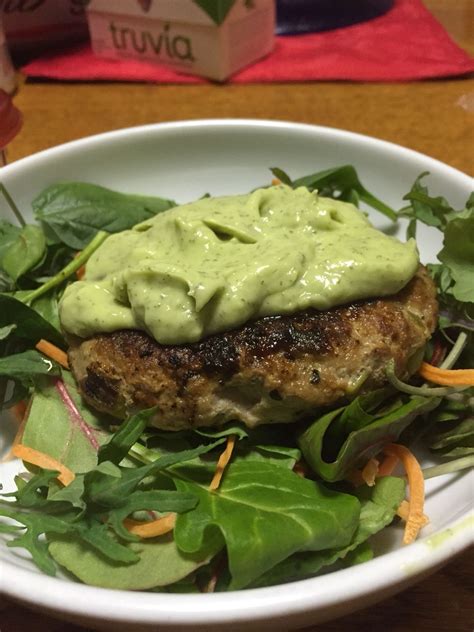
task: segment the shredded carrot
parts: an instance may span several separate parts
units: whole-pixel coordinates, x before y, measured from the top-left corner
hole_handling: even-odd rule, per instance
[[[409,512],[409,503],[407,500],[403,500],[397,510],[397,514],[402,520],[406,521],[408,520]],[[422,526],[429,524],[429,518],[425,515],[423,515],[423,524]]]
[[[13,453],[14,448],[20,443],[23,437],[24,431],[28,417],[29,410],[31,405],[31,399],[27,405],[24,401],[19,403],[25,403],[25,411],[20,420],[20,417],[17,417],[18,421],[20,422],[15,436],[9,451],[1,460],[0,462],[7,462],[15,458],[15,456]],[[15,412],[12,413],[17,416]]]
[[[236,439],[236,435],[230,435],[227,439],[226,447],[220,456],[217,464],[215,473],[213,478],[209,487],[210,490],[213,491],[217,490],[220,484],[225,469],[229,462],[231,458],[235,443]]]
[[[143,522],[130,519],[125,519],[123,524],[129,532],[142,538],[153,538],[167,533],[173,530],[175,525],[177,515],[174,513],[170,513],[156,520]]]
[[[272,186],[277,186],[281,184],[281,180],[275,177],[276,178],[273,178],[271,182]]]
[[[46,454],[22,444],[21,442],[12,447],[11,451],[14,456],[21,459],[26,462],[40,467],[44,469],[59,471],[58,480],[65,486],[69,485],[75,478],[75,474],[71,470],[54,458]]]
[[[452,370],[441,369],[425,362],[423,362],[419,370],[419,374],[426,380],[436,384],[447,386],[474,386],[474,369],[450,369]]]
[[[379,469],[379,462],[376,458],[371,458],[367,463],[363,469],[361,473],[362,478],[365,483],[370,487],[375,486],[375,480],[378,475]]]
[[[43,339],[41,339],[36,345],[36,349],[65,368],[69,370],[68,358],[66,353],[51,343]]]
[[[379,466],[377,477],[381,477],[386,476],[390,476],[393,472],[399,461],[398,457],[394,455],[387,455]]]
[[[415,540],[420,530],[425,525],[424,504],[424,477],[419,463],[409,449],[404,446],[397,444],[389,444],[384,449],[385,454],[398,457],[406,470],[409,489],[410,491],[409,506],[403,541],[404,544],[409,544]]]

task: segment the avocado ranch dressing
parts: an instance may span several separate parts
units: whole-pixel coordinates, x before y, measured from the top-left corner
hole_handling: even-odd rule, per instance
[[[81,337],[127,328],[145,330],[163,345],[194,342],[210,334],[234,328],[251,319],[268,315],[288,314],[309,308],[323,310],[359,299],[394,294],[412,278],[420,262],[414,240],[403,243],[374,229],[364,214],[350,204],[322,197],[302,187],[294,190],[284,184],[242,195],[203,199],[171,209],[126,231],[110,236],[89,259],[83,280],[73,283],[67,288],[60,305],[61,322],[65,330]]]

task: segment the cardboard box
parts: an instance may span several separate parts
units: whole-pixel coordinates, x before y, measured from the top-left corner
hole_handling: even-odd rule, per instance
[[[268,54],[274,46],[275,16],[275,0],[116,0],[112,3],[107,0],[91,0],[87,10],[87,14],[93,50],[99,56],[110,58],[136,58],[168,65],[179,71],[205,76],[221,82],[241,68]]]

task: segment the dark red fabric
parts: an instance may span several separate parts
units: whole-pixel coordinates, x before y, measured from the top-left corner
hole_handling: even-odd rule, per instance
[[[303,35],[278,37],[272,54],[237,73],[229,81],[236,83],[325,80],[381,81],[400,81],[463,75],[474,71],[474,59],[454,43],[444,29],[419,0],[396,0],[394,7],[383,16],[361,24],[326,32]],[[142,61],[128,60],[113,61],[94,57],[89,45],[71,50],[44,56],[29,63],[21,69],[27,76],[63,80],[108,80],[168,83],[196,83],[206,80],[179,73],[167,67]]]

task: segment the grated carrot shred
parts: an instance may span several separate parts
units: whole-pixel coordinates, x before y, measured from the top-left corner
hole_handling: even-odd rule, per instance
[[[403,500],[397,510],[397,514],[402,520],[406,521],[408,520],[409,512],[409,503],[407,500]],[[423,515],[423,524],[422,526],[429,524],[429,518],[425,515]]]
[[[230,435],[227,439],[226,447],[220,456],[217,464],[215,473],[209,487],[210,490],[213,491],[217,490],[219,486],[226,467],[230,461],[235,444],[236,439],[236,435]]]
[[[378,473],[378,477],[388,476],[392,475],[393,472],[399,461],[398,457],[394,455],[387,455],[382,462],[379,467]]]
[[[68,357],[66,353],[53,344],[43,339],[42,339],[35,345],[36,349],[65,368],[65,369],[69,369]]]
[[[177,515],[176,513],[169,513],[167,515],[152,521],[141,522],[126,518],[123,523],[125,527],[129,532],[142,538],[151,538],[166,534],[174,529]]]
[[[378,475],[379,471],[379,462],[376,458],[371,458],[367,463],[363,469],[362,468],[361,476],[364,482],[370,487],[375,486],[375,480]]]
[[[384,447],[385,454],[398,457],[402,463],[406,471],[409,489],[409,505],[403,540],[404,544],[412,543],[416,538],[419,532],[424,525],[426,517],[424,513],[424,477],[420,465],[410,450],[404,446],[397,444],[390,444]]]
[[[445,386],[474,386],[474,369],[452,369],[448,370],[439,368],[425,362],[423,362],[419,370],[419,373],[424,379],[433,383]]]
[[[11,452],[14,456],[21,459],[26,462],[48,470],[54,470],[59,472],[58,479],[64,486],[69,485],[75,478],[75,474],[71,470],[54,458],[44,453],[24,445],[22,443],[18,443],[12,447]]]
[[[272,186],[277,186],[281,184],[281,180],[275,177],[276,178],[273,178],[271,182]]]
[[[10,461],[16,457],[13,453],[13,448],[20,443],[23,437],[24,431],[28,417],[29,411],[31,404],[31,400],[26,404],[23,399],[22,403],[26,405],[25,410],[21,418],[17,415],[16,411],[12,411],[14,415],[17,419],[19,421],[19,425],[11,446],[9,450],[5,456],[0,460],[1,463]],[[14,409],[16,405],[11,408]]]

